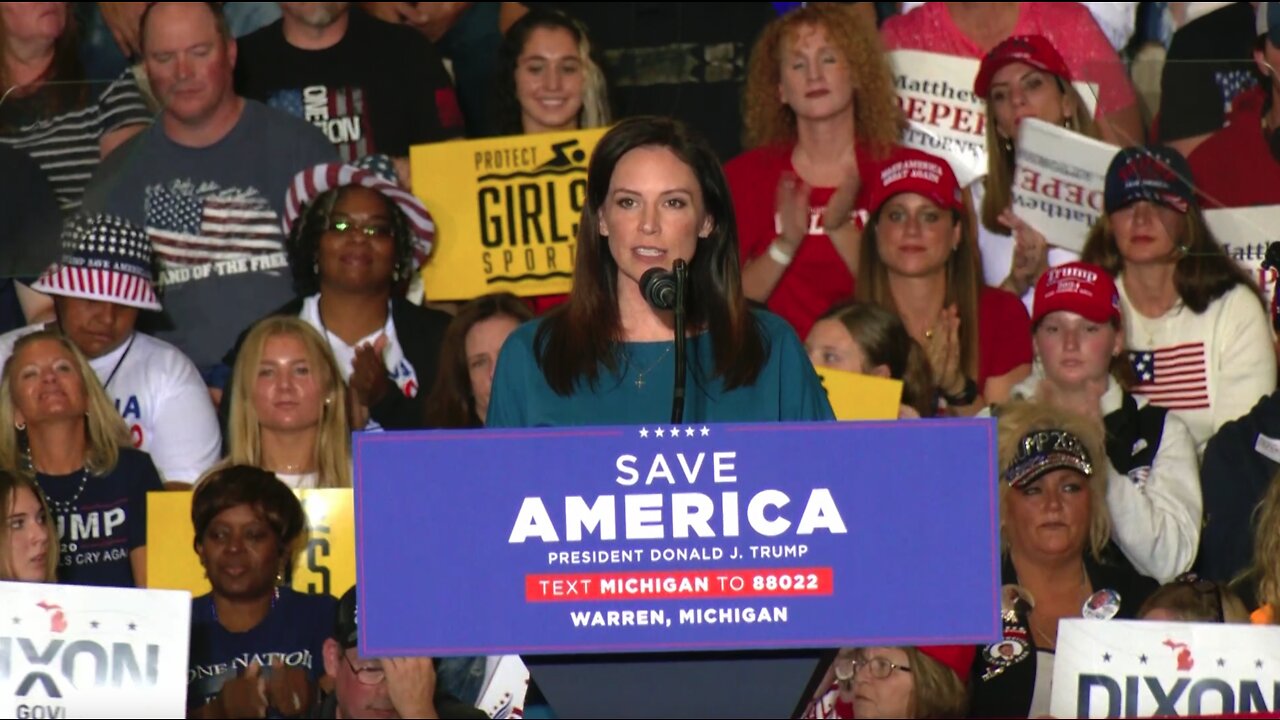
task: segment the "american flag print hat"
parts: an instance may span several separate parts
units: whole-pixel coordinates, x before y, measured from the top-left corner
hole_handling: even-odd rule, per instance
[[[385,155],[368,155],[350,164],[338,163],[324,163],[299,172],[294,176],[286,195],[283,228],[286,238],[308,203],[327,190],[352,185],[359,185],[376,190],[392,201],[406,216],[413,233],[412,243],[415,269],[421,267],[431,253],[435,238],[435,224],[431,215],[419,199],[401,187],[391,158]]]
[[[150,240],[141,228],[118,216],[104,214],[82,215],[67,218],[62,231],[63,255],[61,260],[51,265],[31,288],[44,294],[108,302],[157,312],[162,309],[154,289],[152,271],[152,248]]]

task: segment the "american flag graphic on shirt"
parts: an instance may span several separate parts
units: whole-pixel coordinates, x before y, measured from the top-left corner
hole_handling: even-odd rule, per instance
[[[176,181],[168,187],[153,185],[146,190],[146,231],[152,242],[153,251],[162,269],[178,266],[192,266],[284,252],[279,217],[268,201],[256,189],[222,188],[214,183],[206,183],[197,188],[185,181]]]
[[[1131,392],[1147,397],[1152,404],[1171,410],[1187,410],[1206,409],[1210,407],[1207,386],[1207,358],[1204,343],[1195,342],[1154,350],[1137,350],[1129,352],[1129,358],[1139,383]]]
[[[332,87],[324,85],[313,85],[300,88],[292,88],[275,91],[267,100],[268,106],[279,109],[313,124],[325,134],[338,150],[343,162],[349,163],[375,152],[364,90],[359,87]]]

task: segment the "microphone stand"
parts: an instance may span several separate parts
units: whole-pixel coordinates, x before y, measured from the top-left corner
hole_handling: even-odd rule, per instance
[[[676,260],[673,267],[676,286],[674,316],[674,357],[675,367],[671,421],[674,425],[682,422],[684,414],[686,383],[686,335],[685,331],[686,313],[687,266],[685,260]]]

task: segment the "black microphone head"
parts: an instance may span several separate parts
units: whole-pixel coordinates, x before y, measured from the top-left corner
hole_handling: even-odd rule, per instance
[[[661,268],[652,268],[643,274],[640,281],[640,286],[642,294],[648,303],[657,310],[669,310],[674,309],[676,302],[676,281],[673,273]]]

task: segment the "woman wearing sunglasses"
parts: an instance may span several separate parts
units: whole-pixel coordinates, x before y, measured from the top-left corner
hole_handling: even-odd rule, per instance
[[[300,317],[323,337],[331,349],[351,393],[350,416],[352,429],[410,429],[424,426],[427,390],[433,385],[443,337],[450,320],[449,314],[416,305],[405,298],[406,288],[431,250],[435,228],[429,213],[419,200],[399,186],[389,157],[372,154],[352,164],[327,163],[297,173],[287,193],[285,215],[289,263],[298,297],[272,314]],[[236,350],[223,361],[233,368]]]

